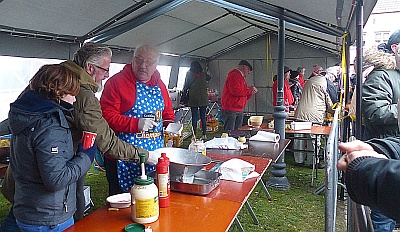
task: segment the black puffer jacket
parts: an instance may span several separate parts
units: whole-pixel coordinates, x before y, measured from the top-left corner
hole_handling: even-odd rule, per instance
[[[43,225],[56,225],[63,222],[72,217],[76,209],[76,181],[85,174],[91,168],[91,161],[87,155],[83,153],[74,154],[71,132],[63,112],[72,110],[72,105],[65,103],[66,108],[62,107],[54,101],[42,98],[31,90],[26,90],[11,106],[9,116],[10,128],[13,135],[11,142],[10,163],[15,181],[15,190],[13,211],[16,219],[26,224]]]
[[[368,63],[372,64],[375,68],[367,77],[362,87],[362,107],[361,107],[365,125],[365,131],[363,137],[364,140],[375,138],[383,138],[391,136],[399,136],[400,132],[398,124],[398,116],[397,103],[400,97],[400,71],[395,68],[395,59],[393,55],[376,50],[369,50],[366,54],[365,58]]]

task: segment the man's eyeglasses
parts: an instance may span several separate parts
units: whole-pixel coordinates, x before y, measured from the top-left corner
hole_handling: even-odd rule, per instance
[[[147,67],[150,66],[154,65],[157,61],[158,60],[153,61],[149,60],[144,60],[143,58],[139,57],[134,57],[134,60],[137,64],[142,65],[144,63]]]
[[[105,72],[109,73],[109,69],[106,69],[97,65],[93,64],[94,66],[104,71]]]

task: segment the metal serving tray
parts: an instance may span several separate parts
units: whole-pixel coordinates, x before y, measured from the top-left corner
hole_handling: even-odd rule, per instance
[[[194,179],[192,183],[186,183],[182,182],[182,176],[174,176],[170,177],[170,189],[173,191],[182,192],[197,195],[206,195],[208,194],[217,187],[219,186],[221,173],[215,172],[211,172],[203,170],[200,170],[194,174]]]

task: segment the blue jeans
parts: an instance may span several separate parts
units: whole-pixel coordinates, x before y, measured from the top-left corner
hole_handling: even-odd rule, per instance
[[[17,223],[21,230],[25,232],[49,232],[47,231],[56,232],[61,232],[65,230],[74,224],[74,220],[72,216],[71,218],[64,222],[57,225],[51,226],[38,225],[24,224],[17,220]]]
[[[201,106],[199,107],[191,107],[192,119],[192,124],[194,132],[196,135],[197,127],[197,123],[199,119],[199,115],[200,113],[200,117],[202,125],[202,134],[205,135],[206,135],[206,106]]]
[[[19,231],[19,228],[16,222],[16,219],[13,213],[13,209],[12,206],[9,212],[4,219],[0,227],[0,232],[14,232]]]
[[[375,232],[392,232],[394,229],[396,222],[392,219],[386,216],[381,212],[375,209],[371,209],[371,214],[370,214],[373,227]]]
[[[243,125],[243,112],[239,112],[224,110],[222,110],[222,115],[224,123],[224,131],[227,132],[231,131],[232,130],[236,130]]]

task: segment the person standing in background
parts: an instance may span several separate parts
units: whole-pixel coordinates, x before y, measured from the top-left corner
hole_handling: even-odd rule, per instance
[[[325,77],[321,75],[316,75],[308,80],[305,84],[300,100],[295,112],[294,117],[296,121],[311,122],[315,125],[324,125],[324,119],[327,115],[327,113],[332,113],[334,112],[332,108],[333,104],[331,100],[327,91],[327,82]],[[296,163],[301,165],[305,164],[305,161],[311,163],[312,159],[312,152],[307,152],[299,151],[294,153],[295,161]],[[319,138],[316,145],[315,143],[314,139],[307,141],[307,147],[310,148],[318,149],[317,154],[319,154],[320,142]],[[295,140],[294,144],[294,148],[302,150],[304,146],[303,141],[299,140]],[[323,168],[322,162],[318,162],[318,168]],[[303,137],[302,135],[298,135],[298,137]]]
[[[375,68],[367,76],[361,90],[362,98],[361,96],[362,114],[364,119],[365,129],[361,140],[368,140],[374,138],[396,137],[400,135],[398,123],[398,101],[400,97],[400,74],[399,67],[396,68],[396,57],[400,51],[400,30],[396,30],[389,38],[387,43],[380,44],[377,49],[369,50],[365,55],[365,60]],[[397,223],[392,219],[388,217],[379,210],[371,207],[371,219],[375,232],[392,231]]]
[[[124,66],[123,70],[111,77],[106,83],[101,97],[100,102],[104,117],[120,139],[134,145],[146,150],[151,151],[164,147],[164,141],[163,126],[167,126],[169,122],[173,122],[175,117],[168,91],[165,85],[162,81],[159,73],[156,68],[159,58],[159,54],[157,50],[154,46],[147,44],[143,44],[137,46],[134,52],[133,58],[131,63]],[[141,176],[141,171],[140,164],[113,159],[106,157],[105,163],[107,179],[109,184],[110,194],[116,194],[130,191],[136,177]],[[149,163],[145,165],[147,173],[155,170],[155,165]]]
[[[198,121],[200,116],[201,123],[202,127],[202,135],[201,139],[204,141],[207,139],[206,134],[206,109],[209,103],[208,98],[207,86],[207,82],[211,79],[211,76],[204,72],[201,64],[197,61],[192,61],[190,68],[186,75],[185,83],[184,85],[183,92],[189,91],[188,105],[191,109],[192,117],[192,125],[195,136],[196,134]]]
[[[309,79],[314,76],[319,75],[321,75],[322,71],[323,73],[323,68],[317,64],[314,64],[313,67],[313,71],[310,76]]]
[[[70,114],[73,109],[72,105],[75,101],[75,97],[79,91],[79,76],[62,65],[43,65],[30,81],[29,88],[24,91],[14,103],[10,104],[9,123],[12,134],[10,156],[10,164],[15,182],[15,191],[13,205],[13,211],[19,228],[23,231],[62,231],[74,224],[73,214],[76,210],[76,186],[79,179],[86,175],[92,164],[96,150],[96,145],[84,150],[81,143],[75,156],[71,133],[65,115]]]
[[[325,77],[327,82],[327,91],[330,97],[333,104],[337,103],[339,100],[339,94],[340,92],[338,87],[334,82],[336,81],[337,77],[337,69],[334,67],[330,67],[326,69]]]
[[[294,99],[293,106],[295,108],[296,108],[301,97],[302,92],[303,88],[299,79],[299,75],[297,71],[293,71],[290,76],[290,80],[292,84],[291,83],[290,89],[292,93]]]
[[[245,60],[241,60],[237,68],[229,72],[225,82],[222,94],[221,102],[222,106],[222,116],[224,124],[224,131],[228,132],[232,130],[236,130],[242,125],[243,121],[243,110],[246,105],[247,100],[251,98],[258,91],[256,87],[253,86],[249,87],[246,82],[245,79],[250,73],[252,71],[252,67],[249,62]]]
[[[289,82],[292,70],[289,67],[285,66],[284,67],[284,97],[283,95],[284,104],[286,107],[290,107],[294,102],[294,100],[293,95],[291,91]],[[277,92],[278,90],[277,81],[276,79],[273,83],[272,89],[273,97],[273,106],[276,106],[277,104]]]
[[[304,77],[306,69],[303,67],[299,67],[298,66],[297,71],[299,75],[299,78],[298,79],[300,83],[302,88],[304,88],[304,85],[306,81],[305,82]]]

